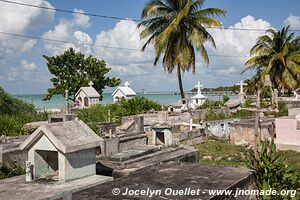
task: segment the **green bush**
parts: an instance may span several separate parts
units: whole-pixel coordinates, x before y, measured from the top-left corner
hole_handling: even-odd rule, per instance
[[[11,136],[16,136],[21,135],[28,134],[30,130],[25,130],[24,128],[24,124],[35,121],[47,120],[48,117],[46,112],[38,112],[32,104],[29,104],[12,96],[8,94],[0,87],[0,135]]]
[[[279,101],[278,104],[278,108],[279,112],[277,113],[275,113],[275,117],[276,117],[288,116],[288,109],[285,102],[281,101]]]
[[[11,177],[20,175],[25,174],[25,169],[19,166],[13,162],[11,162],[7,164],[0,164],[0,179],[3,179]]]
[[[36,110],[34,106],[34,105],[27,103],[12,96],[7,93],[0,87],[0,114],[2,115],[4,114],[9,115],[26,114],[30,114],[37,111]]]
[[[246,110],[239,110],[233,113],[231,113],[231,118],[245,119],[250,118],[255,116],[255,112],[250,111]]]
[[[145,113],[151,110],[156,110],[156,111],[161,109],[161,105],[157,102],[148,99],[144,97],[136,97],[128,100],[124,100],[118,103],[111,104],[105,105],[98,105],[88,108],[79,110],[78,117],[83,121],[89,124],[93,127],[95,128],[94,124],[92,123],[99,122],[109,121],[109,111],[110,113],[110,121],[117,122],[115,123],[120,123],[121,121],[121,117],[126,116],[140,114]]]
[[[264,141],[260,143],[259,147],[256,152],[249,152],[250,159],[251,165],[250,163],[251,168],[255,171],[256,182],[258,189],[265,191],[271,189],[279,191],[286,190],[298,190],[299,192],[300,186],[300,174],[296,170],[295,166],[291,165],[285,165],[287,158],[283,156],[276,150],[276,146],[274,141]],[[277,200],[286,199],[293,199],[287,196],[261,196],[260,199],[279,199]]]
[[[14,136],[23,135],[27,134],[27,132],[24,128],[24,124],[26,123],[25,119],[19,116],[15,115],[0,115],[0,131],[1,135],[10,136]]]
[[[230,114],[229,116],[228,114],[221,112],[222,113],[216,112],[211,108],[209,108],[206,113],[205,115],[205,119],[203,120],[207,121],[211,121],[218,120],[226,119],[230,118]]]

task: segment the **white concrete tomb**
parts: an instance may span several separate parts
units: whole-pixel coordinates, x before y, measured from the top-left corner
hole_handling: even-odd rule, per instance
[[[112,95],[113,99],[113,101],[114,103],[119,101],[123,99],[130,99],[136,96],[136,93],[132,90],[133,89],[129,87],[130,85],[128,81],[126,81],[123,86],[118,87],[113,93]]]
[[[89,85],[89,87],[81,87],[77,92],[75,95],[75,99],[78,103],[77,107],[78,106],[80,108],[85,108],[90,107],[90,106],[99,104],[99,101],[100,95],[95,89],[92,82],[90,82]]]
[[[199,81],[197,85],[194,86],[197,88],[197,94],[195,96],[191,97],[192,101],[191,106],[194,110],[195,109],[200,106],[204,104],[207,99],[207,97],[203,95],[202,96],[201,88],[204,86],[200,84],[200,83]]]
[[[51,123],[41,126],[28,137],[20,146],[20,150],[28,150],[28,160],[32,165],[32,179],[35,180],[41,178],[57,177],[59,182],[65,182],[96,174],[96,147],[99,147],[103,139],[96,135],[93,130],[89,128],[86,124],[81,121],[69,121],[65,122]]]

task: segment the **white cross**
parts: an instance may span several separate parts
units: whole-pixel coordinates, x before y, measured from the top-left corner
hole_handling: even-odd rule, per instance
[[[90,88],[91,87],[95,84],[91,81],[89,83]]]
[[[130,84],[127,80],[124,84],[125,87],[129,87],[130,85]]]
[[[197,88],[198,88],[198,94],[201,94],[201,87],[205,87],[199,83],[201,82],[198,82],[198,84],[194,86]]]
[[[240,94],[244,94],[244,90],[243,92],[244,88],[243,90],[244,86],[247,86],[249,84],[242,82],[244,81],[239,81],[241,82],[236,84],[240,86]]]

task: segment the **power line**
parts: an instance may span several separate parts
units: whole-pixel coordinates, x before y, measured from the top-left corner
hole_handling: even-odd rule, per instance
[[[22,34],[12,33],[0,31],[0,34],[5,35],[13,36],[18,37],[34,39],[39,40],[50,42],[67,43],[79,45],[95,47],[100,48],[114,49],[118,50],[131,51],[136,51],[141,52],[141,50],[139,49],[127,48],[110,46],[93,44],[81,43],[72,41],[53,39],[47,38],[35,36]],[[219,57],[236,58],[246,58],[249,56],[243,56],[225,55],[221,55],[213,54],[208,56],[215,57]],[[156,52],[154,51],[148,51],[150,50],[144,52]]]
[[[0,0],[0,2],[8,3],[23,6],[32,7],[42,9],[50,10],[55,11],[68,13],[75,14],[84,15],[94,17],[109,19],[116,20],[125,20],[130,21],[141,22],[141,20],[137,19],[128,18],[111,16],[106,15],[102,15],[93,13],[89,13],[76,11],[62,9],[50,7],[36,5],[19,2],[7,0]],[[237,28],[229,27],[225,28],[223,27],[219,28],[215,27],[204,27],[210,29],[224,30],[243,31],[265,31],[268,29],[261,29],[243,28]],[[295,30],[289,30],[293,32],[298,32],[299,30],[293,29]]]
[[[8,3],[18,5],[24,6],[37,8],[49,10],[68,13],[75,14],[77,14],[89,16],[103,18],[111,19],[116,20],[124,20],[137,21],[137,22],[141,20],[127,18],[111,16],[95,14],[94,13],[90,13],[75,11],[68,10],[56,8],[43,6],[36,5],[19,2],[6,0],[0,0],[0,2]]]

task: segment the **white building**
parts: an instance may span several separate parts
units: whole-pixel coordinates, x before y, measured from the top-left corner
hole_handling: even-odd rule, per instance
[[[94,84],[91,81],[89,84],[89,87],[81,87],[75,95],[75,101],[77,101],[77,107],[81,108],[85,108],[90,107],[90,106],[99,104],[99,101],[100,95],[95,89],[92,85]]]
[[[136,93],[128,86],[130,86],[129,82],[126,81],[123,86],[118,87],[113,93],[112,96],[113,97],[113,101],[114,103],[119,101],[123,99],[130,99],[136,96]]]
[[[200,84],[200,82],[197,83],[199,84],[194,87],[198,88],[197,95],[196,95],[192,97],[191,96],[192,101],[191,104],[191,108],[195,109],[200,106],[204,104],[207,99],[207,97],[203,95],[202,96],[201,87],[202,87],[204,86]]]

